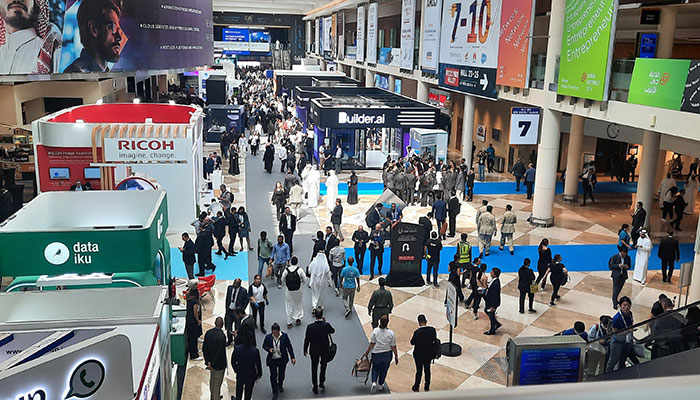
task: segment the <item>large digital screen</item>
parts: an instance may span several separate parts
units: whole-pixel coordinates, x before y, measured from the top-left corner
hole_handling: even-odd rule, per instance
[[[548,349],[541,349],[523,350],[521,353],[518,384],[521,386],[530,385],[577,382],[579,374],[581,351],[580,347],[574,348]]]
[[[269,52],[271,39],[269,31],[255,30],[250,30],[249,43],[250,41],[250,52]]]
[[[212,64],[213,57],[212,2],[204,0],[4,0],[0,4],[0,74],[35,74],[97,72],[181,68]],[[20,47],[16,44],[20,37],[23,43]]]
[[[222,33],[223,41],[226,42],[226,47],[228,50],[241,51],[246,52],[250,51],[249,33],[249,29],[223,28]]]

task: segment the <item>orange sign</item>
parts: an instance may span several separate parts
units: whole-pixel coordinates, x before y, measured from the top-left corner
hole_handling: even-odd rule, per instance
[[[521,88],[527,88],[529,83],[529,68],[531,41],[534,10],[534,0],[510,0],[503,1],[501,14],[498,65],[496,84],[500,85]]]

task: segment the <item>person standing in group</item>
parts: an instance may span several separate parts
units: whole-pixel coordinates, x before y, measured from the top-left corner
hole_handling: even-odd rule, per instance
[[[680,262],[680,253],[678,240],[673,237],[674,233],[671,229],[667,233],[667,237],[660,242],[657,254],[661,261],[661,265],[663,282],[671,283],[674,270],[674,262]]]
[[[478,233],[479,237],[479,247],[480,257],[482,258],[489,255],[491,242],[493,236],[497,231],[496,220],[492,212],[494,208],[489,204],[486,211],[479,216],[478,228],[479,227]]]
[[[287,148],[283,145],[279,147],[279,152],[278,150],[277,155],[281,163],[280,169],[280,173],[285,173],[286,169],[288,153]]]
[[[344,267],[340,273],[340,283],[343,295],[342,298],[345,311],[344,317],[347,319],[353,310],[355,293],[360,293],[360,271],[353,265],[354,261],[353,257],[348,257],[347,262],[347,266]]]
[[[471,275],[475,278],[469,280],[472,292],[469,298],[465,302],[465,306],[468,308],[470,304],[472,305],[473,316],[473,320],[478,320],[478,312],[481,300],[484,296],[488,287],[488,274],[486,274],[487,266],[485,263],[480,263],[480,259],[476,259]],[[470,303],[470,298],[473,303],[473,304]]]
[[[583,193],[583,201],[582,206],[585,206],[588,197],[595,204],[595,200],[593,194],[593,187],[595,180],[595,173],[592,167],[588,167],[581,176],[582,181]]]
[[[456,190],[451,190],[451,196],[448,202],[447,208],[449,217],[449,233],[446,235],[449,237],[454,237],[456,233],[455,234],[456,228],[456,219],[461,210],[461,206],[460,201],[456,195]]]
[[[306,277],[304,271],[298,267],[298,261],[297,257],[291,257],[291,266],[286,268],[282,275],[282,279],[285,284],[286,289],[285,296],[285,307],[287,318],[287,329],[292,328],[292,324],[300,325],[304,314],[302,303],[303,295],[303,285],[306,280]]]
[[[262,282],[261,276],[256,274],[254,277],[253,285],[252,283],[247,291],[250,296],[250,303],[253,320],[257,320],[259,313],[259,326],[262,333],[266,333],[264,320],[265,318],[265,309],[266,305],[269,305],[269,301],[267,297],[268,292],[266,287]]]
[[[234,247],[239,230],[240,226],[239,225],[238,215],[236,207],[231,206],[229,209],[228,215],[224,214],[227,220],[228,228],[229,245],[228,246],[228,253],[231,257],[238,253],[234,251]]]
[[[251,227],[248,215],[242,206],[238,208],[237,216],[239,224],[239,229],[238,233],[241,251],[243,251],[244,247],[244,239],[247,241],[248,249],[252,251],[253,249],[250,245],[250,241],[249,236]]]
[[[427,320],[424,314],[419,314],[417,318],[419,327],[415,330],[409,344],[414,345],[413,356],[416,367],[416,371],[414,383],[412,387],[412,392],[418,392],[420,386],[422,373],[425,372],[425,381],[424,390],[429,392],[430,388],[431,374],[430,365],[435,355],[435,342],[437,338],[437,334],[435,328],[427,325]]]
[[[550,276],[550,282],[552,283],[553,289],[549,305],[554,306],[556,305],[555,300],[558,300],[560,297],[558,293],[560,288],[565,282],[567,271],[563,263],[561,263],[562,258],[560,254],[556,254],[553,259],[553,260],[545,274]]]
[[[535,180],[536,171],[532,163],[530,163],[525,173],[524,178],[524,182],[527,189],[527,199],[531,201],[533,193],[533,188]]]
[[[686,192],[685,189],[681,189],[674,198],[672,203],[674,212],[675,212],[676,218],[670,222],[670,225],[676,229],[676,230],[681,231],[680,224],[684,214],[687,204],[685,200],[685,196]]]
[[[318,394],[318,389],[325,389],[325,384],[327,363],[325,356],[330,345],[329,335],[335,333],[335,329],[325,320],[323,307],[318,307],[314,309],[313,315],[316,320],[307,326],[304,341],[304,356],[310,355],[311,360],[312,388],[313,394]],[[320,374],[318,370],[320,364]]]
[[[668,217],[669,223],[673,224],[673,213],[674,205],[673,203],[678,192],[677,187],[673,186],[664,193],[661,198],[663,206],[662,217],[662,222],[666,222]]]
[[[611,372],[620,368],[624,368],[626,360],[632,353],[633,349],[633,333],[629,331],[625,333],[617,333],[626,330],[634,325],[634,320],[631,308],[632,304],[630,298],[626,296],[622,296],[619,301],[620,310],[613,316],[611,325],[613,333],[610,343],[610,350],[605,372]]]
[[[532,286],[535,281],[535,276],[534,272],[530,267],[531,262],[529,258],[525,258],[518,272],[519,307],[519,313],[524,314],[525,310],[524,308],[526,295],[528,297],[529,303],[528,311],[533,313],[537,311],[533,308],[534,298],[534,294],[531,289]]]
[[[499,277],[500,277],[501,270],[497,267],[493,267],[490,273],[492,279],[486,291],[485,298],[485,311],[490,321],[490,329],[483,334],[488,335],[494,335],[497,329],[503,325],[496,319],[496,311],[501,302],[501,286]]]
[[[632,219],[632,229],[631,231],[632,245],[636,245],[638,239],[640,235],[639,231],[641,230],[645,223],[647,213],[643,207],[643,203],[641,201],[637,201],[634,213],[631,215]]]
[[[267,353],[266,360],[266,364],[270,371],[270,381],[273,394],[272,399],[277,400],[279,392],[284,392],[283,386],[285,377],[286,367],[290,360],[293,366],[296,362],[292,344],[287,334],[282,332],[280,327],[276,322],[271,327],[271,333],[264,338],[262,348]]]
[[[636,252],[633,279],[639,282],[643,285],[646,285],[646,280],[649,258],[653,245],[644,228],[639,231],[639,237],[636,243]]]
[[[327,289],[332,284],[330,269],[326,255],[324,250],[320,250],[308,267],[310,276],[309,281],[309,285],[311,289],[312,301],[312,309],[316,309],[320,306],[322,306],[324,296]]]
[[[618,231],[618,243],[617,247],[619,251],[624,248],[628,250],[634,249],[630,243],[631,239],[629,232],[629,224],[622,224],[621,228]]]
[[[214,254],[219,255],[224,254],[224,261],[229,257],[229,253],[226,250],[223,244],[223,239],[226,235],[226,227],[228,222],[224,215],[223,211],[217,211],[217,218],[214,224],[214,235],[218,247],[218,251]]]
[[[386,281],[384,277],[378,279],[379,286],[380,287],[373,292],[368,304],[368,312],[372,319],[372,328],[377,328],[379,319],[384,315],[387,315],[391,313],[393,309],[393,298],[391,292],[385,288]]]
[[[386,377],[390,366],[393,353],[396,366],[399,363],[396,342],[396,336],[392,329],[388,329],[389,317],[385,313],[379,320],[379,326],[374,328],[367,349],[363,355],[365,358],[372,352],[371,363],[372,361],[371,375],[372,383],[370,391],[375,394],[378,391],[383,391]]]
[[[521,180],[525,174],[526,170],[526,169],[520,158],[518,158],[511,171],[511,172],[514,177],[516,181],[516,191],[520,192],[520,184]]]
[[[458,301],[464,301],[464,295],[462,289],[460,276],[463,275],[463,271],[459,262],[459,258],[458,254],[455,254],[452,261],[448,265],[449,270],[448,281],[451,284],[455,287]]]
[[[300,184],[298,179],[295,179],[294,185],[290,188],[289,193],[289,205],[291,213],[299,220],[301,216],[300,213],[304,197],[303,187]]]
[[[440,260],[440,253],[443,247],[441,242],[438,238],[438,233],[434,231],[430,233],[431,237],[426,243],[424,248],[424,252],[427,263],[426,281],[429,286],[431,283],[431,271],[433,276],[432,283],[436,289],[439,287],[438,282],[438,271]]]
[[[202,315],[198,288],[197,285],[193,285],[187,292],[186,314],[186,326],[185,332],[187,339],[187,346],[191,361],[198,361],[202,360],[197,347],[198,339],[202,334],[202,324],[201,319]]]
[[[551,250],[549,247],[549,243],[548,239],[544,238],[540,243],[538,247],[538,262],[537,266],[538,274],[536,281],[539,284],[541,281],[541,289],[544,290],[546,285],[546,273],[552,261],[552,257]]]
[[[247,290],[241,286],[241,278],[236,278],[233,283],[227,287],[227,291],[225,303],[226,307],[225,318],[225,324],[227,332],[227,346],[234,342],[233,341],[234,331],[238,330],[240,324],[240,320],[235,313],[236,310],[247,307],[250,299]]]
[[[188,233],[184,232],[186,233],[182,233],[181,237],[184,243],[182,247],[178,247],[182,254],[183,261],[189,280],[195,279],[194,272],[194,264],[196,263],[195,250],[195,245],[190,238]]]
[[[287,243],[284,243],[284,236],[278,234],[277,243],[273,246],[270,259],[274,266],[272,271],[277,279],[277,285],[278,289],[281,289],[282,280],[281,278],[283,270],[288,266],[290,261],[291,257],[289,246]]]
[[[342,170],[342,166],[343,152],[342,147],[340,143],[338,143],[336,147],[335,157],[334,158],[335,166],[335,170],[336,174],[338,174],[343,171]]]
[[[442,193],[438,192],[436,198],[436,199],[433,203],[431,212],[436,220],[437,224],[437,229],[440,233],[441,240],[446,240],[445,233],[446,230],[444,226],[447,215],[447,204],[442,198]]]
[[[340,246],[336,246],[331,248],[329,258],[332,278],[336,296],[337,298],[340,294],[341,282],[340,274],[345,265],[345,249]]]
[[[293,254],[293,236],[296,229],[297,218],[291,211],[290,207],[285,207],[284,212],[280,218],[278,227],[284,238],[285,243],[289,246],[290,251],[290,255]]]
[[[331,212],[331,216],[330,219],[333,226],[334,232],[336,236],[340,241],[340,242],[344,241],[344,237],[341,229],[343,212],[343,208],[341,204],[342,202],[340,198],[337,198],[335,202],[335,206]]]
[[[210,329],[205,333],[202,348],[206,368],[210,373],[209,387],[210,391],[210,400],[220,399],[221,387],[226,371],[226,336],[222,329],[224,325],[223,318],[217,317],[215,321],[215,327]]]
[[[207,268],[214,272],[216,267],[212,262],[212,250],[214,243],[212,235],[213,235],[213,228],[209,217],[206,217],[203,222],[199,227],[199,231],[195,243],[195,250],[197,254],[198,266],[198,270],[197,277],[201,277],[205,276],[205,271]]]
[[[236,375],[236,391],[235,400],[252,400],[252,393],[256,381],[261,378],[263,373],[262,368],[260,355],[258,350],[250,340],[246,340],[242,343],[236,345],[232,354],[231,364]]]
[[[506,243],[508,244],[510,253],[512,255],[514,255],[514,243],[513,236],[515,232],[515,225],[517,222],[517,218],[516,214],[512,212],[512,205],[508,204],[506,206],[506,211],[503,216],[501,228],[501,233],[500,244],[499,248],[502,252]]]
[[[381,224],[377,224],[372,232],[370,236],[369,248],[370,254],[370,280],[374,280],[374,270],[375,260],[377,261],[378,267],[378,275],[382,275],[383,258],[384,248],[384,239]]]
[[[684,197],[687,207],[684,213],[690,215],[694,212],[695,207],[695,203],[700,183],[697,175],[691,172],[687,182],[684,188],[686,192]]]
[[[353,234],[351,239],[354,244],[354,251],[355,259],[357,262],[357,267],[361,275],[362,273],[364,264],[364,260],[368,242],[369,242],[369,236],[362,225],[358,225],[357,230]]]
[[[613,281],[612,297],[613,307],[614,309],[618,309],[618,298],[628,277],[628,270],[631,264],[631,261],[626,248],[622,248],[619,253],[612,256],[609,260],[608,266],[611,271],[611,277]]]
[[[466,201],[468,202],[472,202],[473,200],[474,190],[475,172],[473,167],[470,167],[466,177],[465,186],[466,184]]]

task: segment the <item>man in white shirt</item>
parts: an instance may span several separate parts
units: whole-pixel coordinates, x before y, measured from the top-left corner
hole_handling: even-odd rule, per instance
[[[54,57],[55,51],[61,48],[61,32],[50,20],[50,9],[47,0],[0,0],[0,74],[12,74],[47,73],[58,72],[59,57]]]
[[[341,167],[343,155],[343,150],[342,152],[341,144],[338,144],[336,149],[335,158],[335,169],[337,175],[341,172]]]

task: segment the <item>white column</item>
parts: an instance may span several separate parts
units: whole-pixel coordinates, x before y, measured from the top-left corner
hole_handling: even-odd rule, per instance
[[[700,255],[696,251],[695,253],[693,269],[693,272],[691,276],[691,284],[689,288],[688,297],[688,304],[700,300]],[[698,241],[700,241],[700,236],[697,236],[696,239],[695,248],[698,248]],[[680,301],[682,299],[678,299],[679,307],[685,304],[684,300],[681,304]],[[697,223],[700,224],[700,221]]]
[[[563,200],[569,202],[577,202],[578,178],[582,169],[582,153],[583,137],[585,118],[577,115],[572,115],[568,144],[565,187],[564,188]]]
[[[645,210],[647,211],[645,226],[648,226],[650,216],[652,211],[653,195],[656,191],[655,182],[660,141],[661,135],[656,132],[645,130],[642,145],[642,152],[636,197],[636,201],[641,201]],[[636,203],[631,206],[636,206]]]
[[[352,66],[350,68],[350,78],[355,79],[357,79],[357,68],[356,68]]]
[[[396,77],[392,75],[389,75],[388,80],[389,87],[389,91],[393,93],[395,91],[395,87]]]
[[[677,8],[673,7],[662,7],[661,12],[660,19],[658,27],[659,35],[657,51],[657,58],[672,58],[675,30],[676,26]]]
[[[374,72],[369,70],[370,69],[365,69],[365,87],[374,87],[374,78],[375,74]]]
[[[421,80],[417,80],[417,100],[421,102],[427,103],[428,101],[429,89],[429,85]]]
[[[476,101],[475,96],[464,95],[463,123],[462,128],[462,156],[466,161],[466,165],[472,166],[472,158],[471,160],[472,154],[473,136],[474,116]]]

